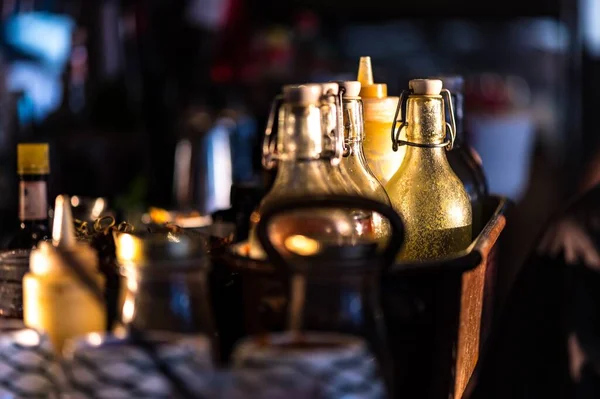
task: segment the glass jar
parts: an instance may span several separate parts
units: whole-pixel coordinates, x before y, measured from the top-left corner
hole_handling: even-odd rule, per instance
[[[212,316],[208,300],[208,273],[210,269],[210,260],[207,255],[207,242],[201,237],[168,233],[164,235],[156,233],[139,234],[129,233],[116,233],[117,258],[122,272],[126,279],[122,316],[123,321],[126,325],[130,324],[140,331],[165,331],[177,333],[202,334],[214,338],[214,329]]]
[[[257,227],[257,235],[270,260],[281,273],[289,277],[288,330],[296,334],[301,343],[306,335],[323,332],[333,332],[353,335],[365,339],[370,350],[374,354],[389,393],[394,392],[394,366],[390,351],[381,303],[380,283],[382,271],[392,264],[403,242],[404,232],[402,220],[389,205],[367,198],[351,196],[323,196],[284,200],[265,209],[262,220]],[[318,241],[296,234],[285,237],[273,234],[280,219],[285,218],[287,213],[300,210],[307,211],[326,208],[378,213],[387,220],[391,228],[391,234],[385,247],[381,248],[375,241],[365,240],[349,245],[338,245]]]

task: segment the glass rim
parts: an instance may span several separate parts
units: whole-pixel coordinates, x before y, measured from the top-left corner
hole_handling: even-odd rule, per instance
[[[25,261],[28,263],[31,252],[31,250],[27,249],[14,249],[12,250],[0,250],[0,263],[7,262],[7,261],[12,262],[16,260],[20,260]]]

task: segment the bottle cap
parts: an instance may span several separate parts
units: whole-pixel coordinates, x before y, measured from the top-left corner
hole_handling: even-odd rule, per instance
[[[442,88],[442,81],[438,79],[414,79],[409,81],[409,88],[417,95],[440,95]]]
[[[318,103],[322,94],[323,90],[322,86],[319,84],[304,84],[302,85],[287,85],[283,87],[284,100],[289,103],[294,103],[300,105],[308,105]]]
[[[116,250],[116,258],[120,265],[126,268],[132,267],[144,267],[165,268],[192,269],[203,268],[209,265],[205,262],[208,258],[208,248],[209,244],[204,236],[181,233],[163,233],[132,232],[130,233],[119,232],[114,234]]]
[[[360,96],[364,98],[382,98],[387,97],[387,84],[375,84],[374,82],[372,68],[371,63],[371,59],[368,55],[360,58],[358,73],[357,79],[361,84]]]
[[[45,241],[40,242],[37,249],[32,250],[30,258],[30,270],[33,274],[42,275],[57,273],[61,273],[67,270],[64,265],[63,261],[57,252],[56,247],[70,252],[89,273],[97,273],[98,261],[98,257],[96,251],[90,246],[83,242],[78,242],[75,236],[69,195],[59,195],[56,200],[55,205],[55,210],[52,233],[52,243]]]
[[[69,196],[65,195],[58,195],[55,200],[55,204],[52,234],[52,241],[54,246],[66,249],[71,249],[76,245],[76,241],[74,229],[73,220]]]
[[[17,145],[17,174],[49,174],[50,170],[49,161],[49,145],[46,143],[22,143]]]
[[[327,82],[321,84],[324,96],[326,94],[330,94],[337,95],[339,92],[339,86],[337,82]]]
[[[358,98],[360,96],[361,88],[361,83],[358,81],[340,81],[338,83],[340,87],[345,89],[344,95],[342,96],[351,98],[352,97]]]

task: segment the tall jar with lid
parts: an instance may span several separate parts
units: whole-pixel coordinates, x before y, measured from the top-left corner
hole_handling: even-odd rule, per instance
[[[210,269],[210,261],[207,254],[207,244],[202,237],[190,236],[183,234],[155,234],[116,233],[117,260],[126,279],[126,289],[122,312],[123,322],[135,326],[138,330],[151,331],[162,331],[186,334],[203,334],[214,338],[214,329],[211,311],[209,306],[207,276]]]

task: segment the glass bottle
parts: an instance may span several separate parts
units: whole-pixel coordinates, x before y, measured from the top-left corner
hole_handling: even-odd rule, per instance
[[[348,267],[349,264],[355,264],[358,259],[346,258],[344,247],[335,248],[335,256],[321,260],[315,256],[308,267],[292,268],[290,300],[288,319],[288,330],[298,333],[325,331],[340,332],[364,338],[368,343],[380,366],[380,371],[389,385],[388,389],[392,389],[393,364],[380,301],[380,276],[372,262],[375,255],[371,254],[361,260],[368,267]],[[358,246],[353,246],[355,251]]]
[[[464,121],[464,99],[463,95],[464,87],[464,79],[460,76],[445,76],[440,78],[443,84],[443,87],[451,92],[456,128],[456,135],[453,148],[447,154],[448,161],[453,170],[462,182],[469,197],[471,202],[473,218],[473,233],[478,234],[483,226],[483,202],[488,193],[488,188],[486,178],[480,161],[475,149],[468,145],[465,140]],[[446,114],[446,121],[450,123],[450,115]]]
[[[403,92],[398,107],[398,117],[399,127],[393,126],[393,148],[406,144],[406,154],[401,166],[385,187],[392,201],[393,208],[402,215],[405,223],[406,235],[404,246],[398,257],[401,261],[419,261],[448,256],[465,249],[471,241],[472,231],[472,214],[470,200],[461,182],[449,165],[446,154],[446,147],[451,148],[454,140],[455,125],[445,123],[445,104],[453,113],[450,92],[442,89],[442,81],[434,79],[417,79],[409,81],[410,93]],[[401,130],[406,130],[406,141],[399,140]],[[445,140],[449,132],[450,140]]]
[[[48,239],[47,179],[50,171],[49,162],[49,147],[47,143],[28,143],[17,145],[17,172],[19,176],[19,212],[20,227],[11,239],[8,245],[9,249],[28,249],[35,248],[39,241]]]
[[[387,95],[387,84],[374,83],[370,57],[361,57],[360,60],[357,80],[361,83],[360,95],[364,108],[364,128],[365,132],[364,145],[364,151],[367,163],[375,176],[384,186],[398,169],[402,162],[405,150],[403,146],[395,153],[389,143],[389,135],[398,101],[398,97]]]
[[[185,334],[204,334],[212,338],[215,332],[212,313],[209,308],[208,295],[208,276],[211,266],[206,247],[207,243],[202,238],[184,234],[168,233],[164,234],[154,233],[115,233],[116,254],[118,262],[127,281],[121,319],[125,325],[131,325],[139,330],[150,331],[162,331]]]
[[[357,175],[353,177],[353,175],[360,171],[356,168],[350,170],[342,165],[357,166],[356,164],[352,165],[352,160],[344,163],[344,157],[338,156],[346,150],[345,138],[346,134],[345,124],[346,116],[346,109],[343,103],[342,94],[346,89],[336,82],[320,83],[323,91],[323,105],[322,110],[325,145],[332,154],[332,166],[329,177],[334,187],[334,194],[347,194],[372,198],[371,192],[375,187],[367,187],[362,184],[367,183]],[[370,239],[385,239],[389,234],[389,226],[380,215],[355,209],[350,211],[356,228],[357,235]],[[346,152],[347,159],[350,152]],[[381,186],[381,191],[385,191]]]
[[[387,336],[387,331],[381,304],[381,273],[392,263],[403,242],[403,224],[399,215],[389,206],[372,199],[361,197],[337,195],[333,197],[306,197],[281,203],[265,212],[257,228],[259,238],[273,264],[289,276],[289,304],[287,308],[287,329],[297,349],[309,348],[313,335],[327,332],[348,334],[364,338],[378,363],[379,373],[384,379],[389,393],[393,392],[394,365]],[[272,225],[294,209],[339,209],[344,207],[380,212],[390,225],[390,236],[385,246],[379,247],[373,240],[350,245],[333,245],[318,243],[311,254],[299,254],[295,247],[273,235]],[[267,343],[271,336],[265,337]]]
[[[278,113],[277,146],[272,141],[272,132],[268,126],[263,150],[263,164],[268,168],[272,168],[276,162],[278,169],[273,186],[252,216],[252,228],[250,234],[250,257],[260,259],[266,257],[254,232],[256,223],[260,220],[261,209],[283,198],[294,198],[318,194],[349,193],[341,178],[339,163],[341,152],[335,151],[336,143],[326,131],[330,109],[323,93],[323,86],[318,84],[284,86],[282,101]],[[339,242],[350,242],[364,235],[361,225],[355,223],[354,219],[350,213],[342,210],[317,211],[303,211],[294,212],[285,216],[285,223],[278,224],[279,234],[286,235],[292,232],[319,240]],[[276,116],[273,109],[271,117]]]
[[[343,175],[348,177],[345,183],[361,196],[376,200],[387,205],[391,205],[388,195],[382,185],[373,174],[367,163],[363,149],[364,130],[363,109],[360,93],[361,85],[359,81],[345,81],[339,83],[342,94],[342,103],[344,135],[344,151],[340,166]],[[390,233],[389,223],[377,213],[372,213],[372,226],[374,238],[380,240],[387,238]]]

